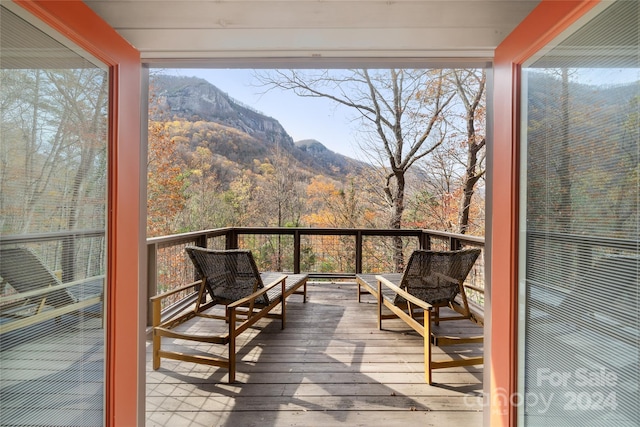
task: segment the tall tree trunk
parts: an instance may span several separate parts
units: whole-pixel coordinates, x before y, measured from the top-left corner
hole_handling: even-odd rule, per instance
[[[475,123],[477,119],[478,110],[482,108],[481,105],[484,93],[486,78],[485,72],[483,71],[478,80],[472,79],[469,85],[469,77],[474,77],[476,73],[471,73],[465,78],[461,78],[461,74],[455,73],[456,83],[458,93],[465,107],[466,113],[466,131],[467,143],[466,141],[467,155],[466,169],[463,184],[463,191],[459,208],[458,221],[458,233],[465,234],[469,231],[470,215],[472,200],[475,190],[475,186],[485,172],[482,166],[483,162],[482,159],[478,159],[478,155],[486,143],[485,137],[478,141],[478,135],[476,134]],[[475,82],[477,84],[477,88],[474,93]]]
[[[560,103],[560,110],[559,137],[560,141],[558,162],[559,198],[557,214],[561,229],[565,231],[571,231],[571,218],[572,214],[571,197],[571,186],[572,188],[570,169],[569,130],[569,85],[568,68],[561,69],[562,85]]]
[[[80,159],[77,170],[72,183],[72,192],[68,207],[67,230],[76,230],[80,213],[79,209],[86,192],[86,182],[95,159],[97,146],[100,136],[100,117],[103,111],[101,107],[107,99],[107,78],[103,77],[101,88],[93,114],[89,117],[84,117],[82,111],[77,108],[79,139],[76,143],[80,145]],[[63,282],[75,281],[75,238],[72,236],[65,239],[62,244],[62,256]],[[69,108],[78,107],[73,105]]]
[[[465,234],[468,232],[470,219],[470,210],[472,202],[472,198],[474,193],[476,184],[483,174],[483,171],[478,172],[478,151],[486,144],[484,139],[479,143],[470,143],[470,147],[468,154],[465,179],[464,181],[462,199],[458,221],[460,234]]]
[[[390,227],[393,229],[401,229],[402,225],[402,218],[405,206],[404,207],[405,185],[405,180],[404,171],[399,170],[395,172],[396,187],[393,202],[393,211],[390,223]],[[393,238],[394,254],[394,263],[396,272],[402,272],[404,268],[403,243],[401,236],[396,236]]]

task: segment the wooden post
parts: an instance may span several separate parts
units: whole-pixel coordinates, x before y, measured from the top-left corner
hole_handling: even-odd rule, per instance
[[[157,244],[147,244],[147,297],[148,299],[158,294],[157,293]],[[148,303],[147,321],[147,325],[154,325],[153,313],[154,311],[152,303]]]
[[[238,235],[236,230],[235,229],[231,229],[227,232],[226,239],[226,249],[238,249]]]
[[[299,230],[295,230],[294,233],[294,274],[299,274],[301,271],[301,238]]]
[[[207,248],[208,247],[207,242],[207,235],[205,234],[200,234],[196,239],[195,245],[199,247]]]
[[[454,237],[450,237],[449,239],[450,243],[450,249],[451,251],[455,251],[461,249],[461,243],[458,239]]]
[[[363,260],[362,261],[363,253],[363,238],[362,233],[359,229],[356,234],[356,252],[355,254],[356,258],[355,262],[356,274],[361,274],[362,270]]]
[[[431,235],[425,232],[423,235],[423,240],[424,240],[422,249],[429,250],[431,250]]]
[[[62,240],[62,253],[61,258],[62,278],[62,282],[65,283],[75,280],[75,235],[69,235]]]

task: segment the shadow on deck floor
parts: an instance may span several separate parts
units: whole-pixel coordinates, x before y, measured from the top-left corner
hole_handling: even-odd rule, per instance
[[[226,384],[227,374],[225,369],[163,359],[160,370],[151,370],[151,341],[147,343],[146,426],[186,426],[365,426],[478,426],[482,424],[482,366],[450,368],[434,371],[434,385],[430,386],[424,383],[422,338],[399,320],[385,321],[383,331],[377,329],[375,299],[365,295],[361,304],[356,303],[356,283],[327,283],[309,282],[308,302],[303,304],[299,295],[288,298],[286,330],[280,330],[280,321],[267,319],[260,321],[257,329],[245,332],[238,341],[237,384]],[[434,359],[443,357],[443,351],[479,355],[483,350],[480,344],[442,348],[433,347]],[[224,352],[226,348],[204,344],[195,346],[199,351]],[[201,324],[191,323],[190,331],[196,331]],[[443,322],[443,327],[459,322]]]

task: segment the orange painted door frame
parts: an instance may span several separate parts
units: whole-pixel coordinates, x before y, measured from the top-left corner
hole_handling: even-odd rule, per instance
[[[140,214],[140,178],[141,134],[140,91],[141,66],[139,53],[87,6],[81,0],[12,0],[17,4],[108,66],[110,79],[109,102],[109,145],[107,250],[108,254],[107,277],[106,370],[106,382],[105,409],[107,426],[115,427],[144,425],[144,352],[140,311],[139,272],[140,249],[144,238]]]
[[[494,125],[492,226],[491,297],[491,328],[489,406],[484,409],[490,411],[489,419],[492,427],[517,426],[518,394],[518,290],[519,172],[520,154],[519,150],[520,122],[520,72],[522,64],[597,4],[601,0],[543,0],[496,49],[494,60]]]

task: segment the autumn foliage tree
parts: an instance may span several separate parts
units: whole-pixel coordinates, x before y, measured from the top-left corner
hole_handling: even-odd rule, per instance
[[[347,177],[329,177],[308,169],[288,150],[271,141],[256,140],[252,135],[221,123],[162,115],[161,105],[167,106],[166,101],[156,103],[158,110],[151,112],[149,154],[149,213],[150,235],[227,226],[287,226],[400,228],[404,226],[435,228],[451,231],[476,232],[475,222],[482,217],[482,195],[476,193],[484,173],[484,72],[480,70],[364,70],[275,71],[261,76],[262,81],[270,87],[290,90],[302,96],[327,98],[350,109],[361,124],[359,145],[370,166],[358,167]],[[393,243],[397,268],[402,269],[404,244],[399,237]]]
[[[184,182],[183,180],[182,165],[177,155],[176,142],[169,135],[166,122],[154,120],[150,120],[148,127],[147,193],[147,236],[151,237],[174,233],[176,229],[176,219],[185,206]],[[150,104],[151,109],[157,108],[156,96],[152,93]]]
[[[458,233],[465,234],[470,230],[470,224],[472,217],[472,199],[479,181],[483,178],[486,170],[485,162],[486,152],[486,134],[485,130],[486,118],[485,92],[486,80],[486,70],[463,69],[461,70],[454,70],[453,75],[458,96],[464,109],[464,116],[465,130],[462,144],[466,152],[463,158],[465,162],[465,172],[462,180],[458,218]],[[484,215],[481,222],[484,224]]]
[[[292,158],[277,146],[267,161],[259,163],[258,169],[260,174],[257,196],[259,205],[259,214],[258,218],[263,219],[265,226],[299,226],[304,204],[303,190],[304,179],[297,169]]]
[[[398,69],[380,70],[354,69],[335,72],[327,70],[314,71],[278,70],[257,76],[265,86],[292,91],[301,96],[307,97],[326,98],[351,109],[363,125],[362,133],[368,135],[366,152],[382,173],[382,186],[386,202],[391,209],[389,228],[401,229],[405,203],[406,174],[417,161],[427,156],[443,142],[443,114],[456,93],[445,78],[442,70],[416,70]],[[395,238],[396,268],[399,272],[403,267],[403,246],[401,238]]]
[[[350,228],[374,227],[375,215],[371,205],[364,200],[363,193],[358,185],[358,176],[348,176],[346,185],[320,175],[312,178],[306,189],[307,197],[307,214],[302,218],[305,223],[315,227]]]
[[[217,216],[217,204],[212,202],[218,192],[219,193],[220,185],[213,167],[213,153],[207,148],[203,146],[199,146],[187,154],[185,178],[189,185],[185,187],[185,197],[187,198],[181,220],[183,230],[188,231],[200,230],[210,228],[214,220]]]

